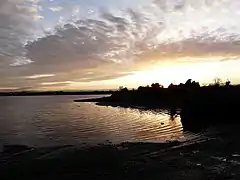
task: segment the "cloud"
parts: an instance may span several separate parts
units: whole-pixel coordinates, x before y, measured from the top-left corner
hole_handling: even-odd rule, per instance
[[[27,40],[31,39],[32,34],[34,34],[34,24],[31,19],[38,17],[38,11],[39,7],[35,4],[38,1],[10,0],[0,0],[0,19],[1,23],[0,30],[0,53],[1,61],[0,66],[6,66],[10,64],[17,65],[28,64],[31,60],[27,59],[26,54],[26,50],[24,46]]]
[[[0,62],[0,66],[10,64],[17,67],[12,67],[7,69],[8,72],[0,69],[0,75],[5,79],[0,82],[6,86],[15,83],[20,86],[23,85],[29,86],[46,85],[52,82],[58,83],[63,82],[90,82],[116,78],[128,75],[133,71],[144,66],[150,65],[154,62],[168,60],[177,61],[184,58],[189,59],[213,59],[220,60],[228,58],[230,59],[239,57],[240,47],[240,26],[238,22],[240,15],[239,10],[240,6],[240,2],[236,0],[215,1],[173,0],[170,1],[164,0],[149,1],[148,5],[125,9],[118,11],[115,9],[99,9],[95,8],[93,15],[80,16],[78,11],[73,13],[70,19],[62,19],[51,30],[47,32],[40,38],[31,39],[34,29],[35,22],[29,19],[43,16],[39,12],[42,8],[37,1],[28,1],[29,5],[23,8],[17,8],[16,3],[20,1],[6,1],[0,2],[0,8],[6,5],[10,9],[17,13],[10,14],[6,11],[7,15],[11,16],[10,20],[0,13],[0,17],[5,22],[0,30],[0,37],[4,36],[0,42],[0,56],[3,60]],[[32,77],[36,78],[27,78],[18,82],[6,80],[11,72],[11,76]],[[63,13],[62,6],[51,6],[49,9],[55,12]],[[39,75],[52,75],[56,76],[40,77],[36,77]],[[8,29],[3,34],[1,31],[3,28]],[[17,29],[12,28],[13,26],[8,24],[13,24]],[[89,71],[95,72],[89,74]]]
[[[55,6],[53,7],[49,7],[50,10],[54,12],[58,12],[62,10],[64,8],[60,6]]]
[[[20,78],[29,79],[38,79],[52,77],[56,75],[53,74],[37,74],[39,75],[35,75],[23,77]]]
[[[75,83],[72,81],[68,81],[56,82],[52,81],[54,82],[43,82],[35,86],[35,90],[36,88],[39,89],[48,91],[51,90],[64,90],[69,89],[65,87],[69,87],[72,83],[73,84]]]
[[[181,13],[169,12],[166,8],[160,12],[157,6],[153,6],[151,10],[146,8],[144,11],[136,10],[126,10],[118,15],[114,15],[110,12],[106,11],[99,12],[99,19],[91,19],[79,20],[56,27],[53,33],[35,41],[27,45],[28,52],[27,57],[34,61],[37,66],[45,70],[62,71],[81,68],[89,68],[102,65],[109,63],[116,64],[126,64],[127,66],[136,65],[141,57],[149,54],[158,52],[157,56],[162,57],[163,53],[165,58],[172,57],[174,54],[188,57],[189,56],[205,56],[211,54],[221,54],[222,56],[234,54],[234,56],[238,55],[238,49],[239,33],[236,26],[234,31],[231,23],[227,21],[228,17],[222,22],[211,23],[206,17],[212,13],[204,10],[205,6],[195,7],[193,3],[191,7],[182,8]],[[216,18],[222,17],[224,13],[219,13]],[[194,16],[200,11],[201,17]],[[199,17],[201,21],[196,23]],[[226,44],[228,48],[223,48]],[[185,7],[187,5],[180,5]],[[180,6],[178,3],[176,6]],[[192,14],[188,14],[192,11]]]
[[[92,19],[80,20],[60,26],[55,28],[54,32],[27,45],[26,47],[28,51],[27,57],[35,62],[29,66],[29,67],[35,71],[41,70],[45,73],[58,72],[65,72],[70,70],[74,70],[88,68],[96,68],[98,65],[100,69],[110,65],[129,66],[134,60],[136,56],[141,54],[147,46],[146,45],[145,41],[150,41],[155,36],[150,33],[146,35],[147,31],[146,26],[139,18],[139,22],[135,25],[131,23],[135,20],[129,16],[133,16],[134,11],[132,14],[125,12],[125,17],[117,17],[108,12],[103,12],[101,15],[101,19]],[[127,19],[128,15],[130,19]]]
[[[40,85],[45,86],[53,86],[60,85],[60,86],[69,84],[73,83],[70,81],[66,81],[64,82],[46,82],[40,83]]]

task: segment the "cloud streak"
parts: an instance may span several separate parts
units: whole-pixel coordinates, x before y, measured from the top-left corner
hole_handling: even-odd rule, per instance
[[[52,74],[41,74],[37,75],[35,75],[23,77],[21,78],[25,79],[39,79],[44,78],[53,77],[56,75]]]

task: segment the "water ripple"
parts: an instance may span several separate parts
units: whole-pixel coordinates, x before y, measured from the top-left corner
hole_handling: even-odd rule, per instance
[[[0,107],[2,110],[0,116],[0,144],[23,144],[33,146],[47,146],[86,143],[90,144],[103,143],[110,141],[114,143],[129,142],[162,142],[170,140],[178,140],[182,141],[187,140],[199,141],[202,140],[203,135],[183,132],[181,121],[178,116],[175,120],[171,120],[169,115],[164,111],[146,111],[128,108],[110,107],[97,106],[93,103],[74,103],[73,100],[81,98],[78,96],[48,96],[44,97],[5,97],[4,105],[0,100]]]

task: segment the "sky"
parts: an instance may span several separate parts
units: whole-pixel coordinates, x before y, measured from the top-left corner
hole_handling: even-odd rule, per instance
[[[230,80],[234,83],[240,83],[240,77],[238,73],[240,65],[240,0],[234,0],[111,0],[0,0],[0,91],[21,90],[72,90],[115,89],[122,85],[133,88],[154,82],[158,82],[166,86],[171,83],[185,82],[189,78],[199,81],[203,84],[213,82],[214,78],[218,77],[224,80]]]

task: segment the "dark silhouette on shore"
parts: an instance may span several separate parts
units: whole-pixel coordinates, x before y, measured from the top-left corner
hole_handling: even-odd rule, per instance
[[[82,100],[76,100],[76,102],[98,102],[99,105],[128,107],[137,108],[142,107],[150,109],[154,109],[158,108],[169,109],[172,117],[176,114],[176,109],[181,108],[181,117],[183,126],[185,130],[198,131],[210,126],[233,123],[238,123],[238,110],[240,106],[240,85],[231,85],[230,81],[222,83],[220,79],[216,78],[213,84],[201,87],[199,83],[190,79],[185,82],[178,85],[170,84],[166,89],[160,83],[154,83],[150,86],[141,86],[137,89],[130,90],[125,87],[120,87],[118,91],[113,92],[111,96],[98,99]]]

